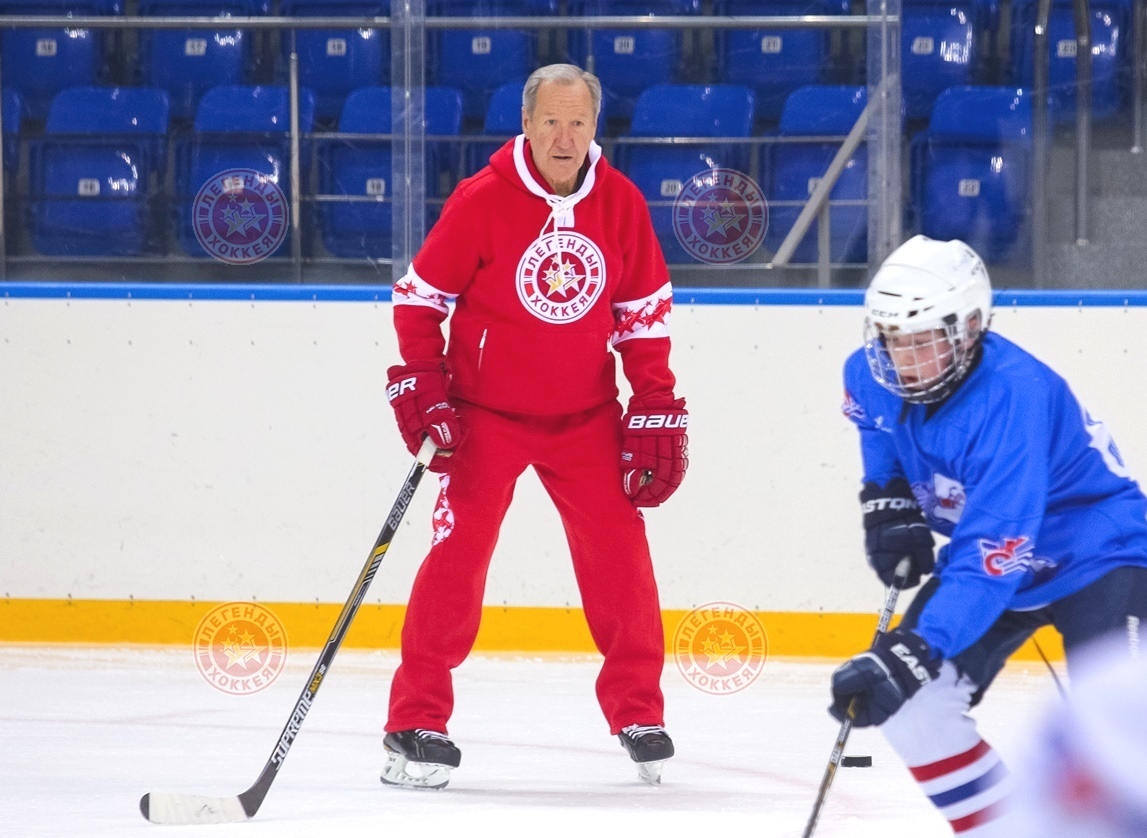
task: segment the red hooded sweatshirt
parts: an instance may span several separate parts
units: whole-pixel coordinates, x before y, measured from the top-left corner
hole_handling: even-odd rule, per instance
[[[637,403],[655,407],[672,401],[675,379],[668,366],[671,289],[668,272],[644,199],[634,184],[606,162],[597,143],[591,143],[581,187],[567,198],[554,195],[534,166],[528,142],[522,134],[498,150],[485,168],[457,185],[408,272],[394,287],[395,321],[401,353],[406,362],[447,360],[451,397],[499,411],[548,416],[585,410],[618,398],[613,346],[620,355]],[[456,298],[456,309],[450,321],[448,348],[441,331],[450,297]]]

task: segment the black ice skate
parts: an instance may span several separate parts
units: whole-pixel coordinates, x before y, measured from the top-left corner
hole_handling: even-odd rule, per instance
[[[651,784],[660,784],[663,763],[675,754],[673,742],[663,727],[659,725],[630,725],[622,730],[618,737],[622,745],[637,765],[638,775],[642,781]]]
[[[459,766],[461,755],[459,748],[444,734],[424,729],[415,729],[404,731],[387,733],[383,742],[387,760],[380,779],[386,785],[417,789],[442,789],[448,784],[451,769]]]

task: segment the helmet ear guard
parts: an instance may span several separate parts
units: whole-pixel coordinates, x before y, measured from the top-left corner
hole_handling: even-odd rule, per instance
[[[874,379],[895,395],[915,403],[936,403],[951,394],[968,372],[991,319],[991,288],[986,268],[977,253],[960,240],[941,242],[917,235],[897,249],[883,262],[866,291],[865,349]]]

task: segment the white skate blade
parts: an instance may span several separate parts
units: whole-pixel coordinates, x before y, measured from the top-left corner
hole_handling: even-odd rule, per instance
[[[660,760],[641,763],[636,763],[637,770],[639,779],[643,782],[652,785],[659,785],[661,781],[662,770],[665,760]]]
[[[380,778],[383,784],[400,788],[436,790],[444,788],[449,782],[451,767],[439,764],[410,762],[406,757],[394,752],[387,752],[387,761]]]

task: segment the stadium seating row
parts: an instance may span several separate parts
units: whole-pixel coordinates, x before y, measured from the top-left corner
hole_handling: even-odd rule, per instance
[[[203,211],[197,198],[224,172],[246,171],[275,184],[290,198],[287,89],[282,87],[219,86],[203,94],[192,130],[168,134],[171,107],[166,92],[152,88],[69,88],[53,98],[43,135],[27,140],[29,168],[26,213],[31,245],[44,255],[132,255],[164,251],[169,228],[180,251],[193,256],[208,256],[196,231]],[[716,167],[758,172],[770,215],[765,247],[776,250],[839,146],[867,103],[864,87],[805,86],[786,98],[778,130],[766,138],[816,138],[805,142],[729,142],[753,136],[755,92],[740,86],[655,85],[638,96],[629,137],[694,136],[696,144],[627,144],[619,140],[614,159],[644,193],[669,262],[690,263],[673,231],[672,200],[696,173]],[[922,232],[941,238],[963,237],[993,260],[1005,259],[1021,242],[1029,212],[1031,100],[1018,89],[957,86],[939,95],[928,127],[912,143],[912,214]],[[313,132],[315,95],[304,89],[299,108],[300,131],[310,134],[300,154],[306,226],[317,228],[325,251],[339,257],[387,258],[391,248],[391,141],[382,135],[391,130],[391,88],[375,86],[352,91],[342,108],[336,133]],[[461,166],[471,172],[482,165],[490,149],[474,142],[463,154],[457,141],[464,107],[460,90],[438,87],[426,90],[427,197],[441,199],[440,176]],[[834,262],[863,262],[867,256],[867,157],[862,145],[831,193],[830,250]],[[493,135],[518,133],[522,84],[501,87],[487,116],[486,131]],[[236,197],[230,224],[258,236],[269,222]],[[817,231],[815,225],[793,256],[796,262],[816,261]],[[15,109],[14,95],[4,95],[5,109]],[[429,223],[439,201],[430,201]],[[291,246],[285,236],[276,253]]]
[[[827,30],[722,30],[714,33],[712,53],[701,60],[704,71],[686,70],[686,30],[607,29],[571,32],[561,52],[583,67],[590,59],[604,86],[606,118],[629,120],[640,92],[657,83],[709,81],[751,87],[757,99],[756,119],[776,123],[787,95],[800,86],[859,79],[857,66],[841,67]],[[213,86],[262,82],[255,65],[252,32],[239,29],[215,31],[144,30],[139,33],[136,60],[129,78],[111,79],[102,58],[110,51],[105,42],[119,35],[99,30],[6,29],[2,32],[0,73],[6,84],[20,92],[28,116],[43,119],[53,95],[64,87],[115,82],[166,90],[173,119],[191,119],[202,95]],[[908,119],[927,119],[937,95],[950,86],[999,82],[1029,88],[1032,80],[1032,25],[1036,0],[1012,0],[1009,65],[1002,79],[986,71],[987,42],[999,26],[999,0],[904,0],[902,36],[903,81]],[[427,0],[427,14],[476,18],[474,29],[432,30],[428,45],[428,83],[462,91],[464,119],[482,120],[494,91],[504,83],[523,80],[539,64],[538,32],[481,24],[484,16],[547,16],[558,12],[558,0]],[[390,36],[387,30],[350,29],[325,31],[299,30],[296,36],[302,84],[315,92],[317,120],[333,123],[352,89],[389,84]],[[1131,0],[1090,0],[1095,119],[1115,114],[1127,101],[1130,73]],[[1052,0],[1049,52],[1053,117],[1069,121],[1074,114],[1075,44],[1070,0]],[[712,0],[713,15],[847,15],[852,0]],[[562,8],[567,15],[699,15],[700,0],[564,0]],[[268,13],[270,0],[138,0],[139,15],[251,16]],[[281,0],[276,12],[290,17],[388,15],[390,0]],[[0,14],[57,13],[121,15],[123,0],[0,0]],[[271,76],[283,84],[288,38],[283,38]]]

